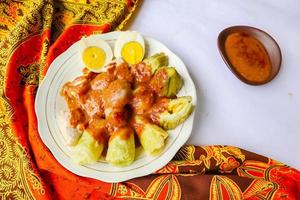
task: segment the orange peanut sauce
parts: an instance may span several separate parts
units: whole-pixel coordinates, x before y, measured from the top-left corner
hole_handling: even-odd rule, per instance
[[[163,93],[164,83],[168,78],[168,74],[166,70],[164,68],[163,70],[159,70],[156,75],[156,76],[152,78],[150,82],[150,86],[159,96],[163,96]]]
[[[116,137],[118,137],[122,140],[128,140],[131,136],[133,134],[133,130],[129,127],[128,126],[124,126],[111,133],[109,140],[111,141],[112,140]]]
[[[70,114],[69,121],[70,126],[81,132],[87,130],[99,143],[104,143],[119,135],[121,139],[127,140],[134,131],[137,135],[142,131],[136,126],[138,125],[131,122],[134,115],[143,115],[154,123],[157,122],[151,120],[150,115],[156,116],[158,112],[162,110],[165,105],[160,99],[156,91],[148,85],[152,77],[151,68],[144,63],[140,63],[136,65],[130,66],[126,63],[122,63],[118,65],[112,62],[106,72],[96,73],[92,72],[85,68],[82,75],[76,78],[72,82],[68,82],[62,87],[61,94],[65,100]]]
[[[262,82],[266,80],[270,77],[272,68],[270,59],[268,54],[265,48],[261,42],[256,38],[245,33],[237,32],[239,33],[233,33],[228,36],[225,42],[225,51],[228,58],[232,66],[236,71],[240,75],[247,80],[253,82]]]

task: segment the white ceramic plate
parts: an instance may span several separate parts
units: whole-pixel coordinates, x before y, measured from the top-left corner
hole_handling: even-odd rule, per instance
[[[60,95],[60,91],[63,85],[67,82],[82,74],[83,67],[78,50],[80,44],[76,42],[68,49],[53,61],[45,77],[38,90],[35,103],[35,109],[37,114],[38,124],[38,131],[44,143],[50,150],[59,163],[72,172],[78,175],[92,178],[107,182],[119,182],[146,175],[152,173],[166,165],[174,156],[183,144],[184,145],[190,136],[192,131],[194,116],[194,111],[186,121],[175,129],[169,132],[169,137],[162,153],[156,157],[149,157],[143,152],[136,156],[135,161],[129,166],[120,168],[111,166],[103,160],[95,164],[82,166],[74,163],[70,157],[70,148],[65,143],[64,138],[61,133],[64,129],[64,124],[66,124],[60,116],[62,111],[68,111],[64,100]],[[184,80],[184,85],[177,96],[191,96],[193,105],[196,106],[197,100],[195,87],[186,67],[180,59],[164,45],[156,40],[144,36],[146,47],[146,57],[159,52],[165,52],[169,57],[169,61],[170,65],[175,67]],[[105,40],[110,44],[113,50],[114,44],[120,33],[121,32],[111,32],[111,33],[89,36],[91,37],[100,38]]]

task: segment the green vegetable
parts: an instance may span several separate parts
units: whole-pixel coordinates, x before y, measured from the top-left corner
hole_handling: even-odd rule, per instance
[[[134,134],[132,130],[126,127],[122,128],[120,128],[114,132],[113,133],[109,141],[107,153],[106,158],[109,164],[116,166],[125,166],[130,164],[134,161],[135,155],[135,147]]]
[[[162,51],[161,53],[157,53],[150,57],[144,60],[143,62],[147,65],[151,66],[152,74],[154,74],[158,68],[162,67],[163,66],[167,66],[169,62],[168,57],[169,56],[165,55]]]
[[[164,109],[161,109],[162,111],[158,113],[152,113],[153,119],[162,127],[166,130],[174,129],[176,127],[187,119],[192,112],[193,110],[193,106],[191,102],[192,98],[189,96],[183,96],[185,97],[181,97],[174,99],[169,99],[169,101],[164,105]]]
[[[143,148],[148,155],[153,156],[157,155],[162,151],[164,146],[165,146],[165,141],[168,137],[168,133],[164,130],[158,126],[154,124],[152,124],[147,120],[144,117],[137,115],[134,120],[135,122],[134,126],[137,133],[139,137],[140,142]]]
[[[104,144],[99,142],[100,141],[95,140],[93,136],[86,130],[85,130],[79,140],[76,146],[73,147],[73,151],[71,157],[73,160],[75,162],[82,165],[86,164],[90,164],[94,163],[98,161],[102,153],[104,146]]]
[[[174,67],[162,67],[158,69],[151,80],[150,84],[151,86],[159,96],[170,97],[174,97],[178,92],[181,88],[183,84],[183,82],[180,76]]]

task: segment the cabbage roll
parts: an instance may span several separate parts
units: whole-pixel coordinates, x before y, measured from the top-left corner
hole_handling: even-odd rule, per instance
[[[159,154],[163,149],[165,145],[165,141],[168,137],[168,133],[157,125],[153,124],[148,120],[144,117],[140,115],[136,115],[134,118],[133,123],[134,128],[139,138],[141,144],[146,153],[151,156],[155,156]]]
[[[90,122],[90,123],[87,129],[84,131],[77,144],[73,147],[71,157],[73,161],[77,163],[82,165],[87,164],[91,164],[97,162],[101,156],[103,150],[108,136],[107,133],[105,126],[105,120],[101,119],[95,119]]]
[[[121,127],[123,128],[119,128],[113,132],[109,140],[108,144],[108,148],[106,157],[106,161],[110,164],[116,166],[125,166],[130,164],[134,161],[135,155],[135,145],[134,134],[133,130],[127,127]]]

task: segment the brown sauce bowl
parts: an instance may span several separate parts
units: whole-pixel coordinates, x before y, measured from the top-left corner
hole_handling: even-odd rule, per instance
[[[276,41],[267,33],[257,28],[252,27],[248,26],[233,26],[223,30],[219,35],[218,38],[218,48],[221,55],[224,61],[233,74],[240,80],[247,84],[252,85],[260,85],[265,84],[269,82],[274,79],[274,78],[278,73],[280,69],[282,60],[282,56],[280,48]],[[271,63],[271,73],[269,77],[263,81],[259,82],[256,82],[248,80],[241,75],[233,66],[229,60],[225,50],[225,42],[228,36],[233,33],[245,33],[257,39],[265,48],[269,56]]]

